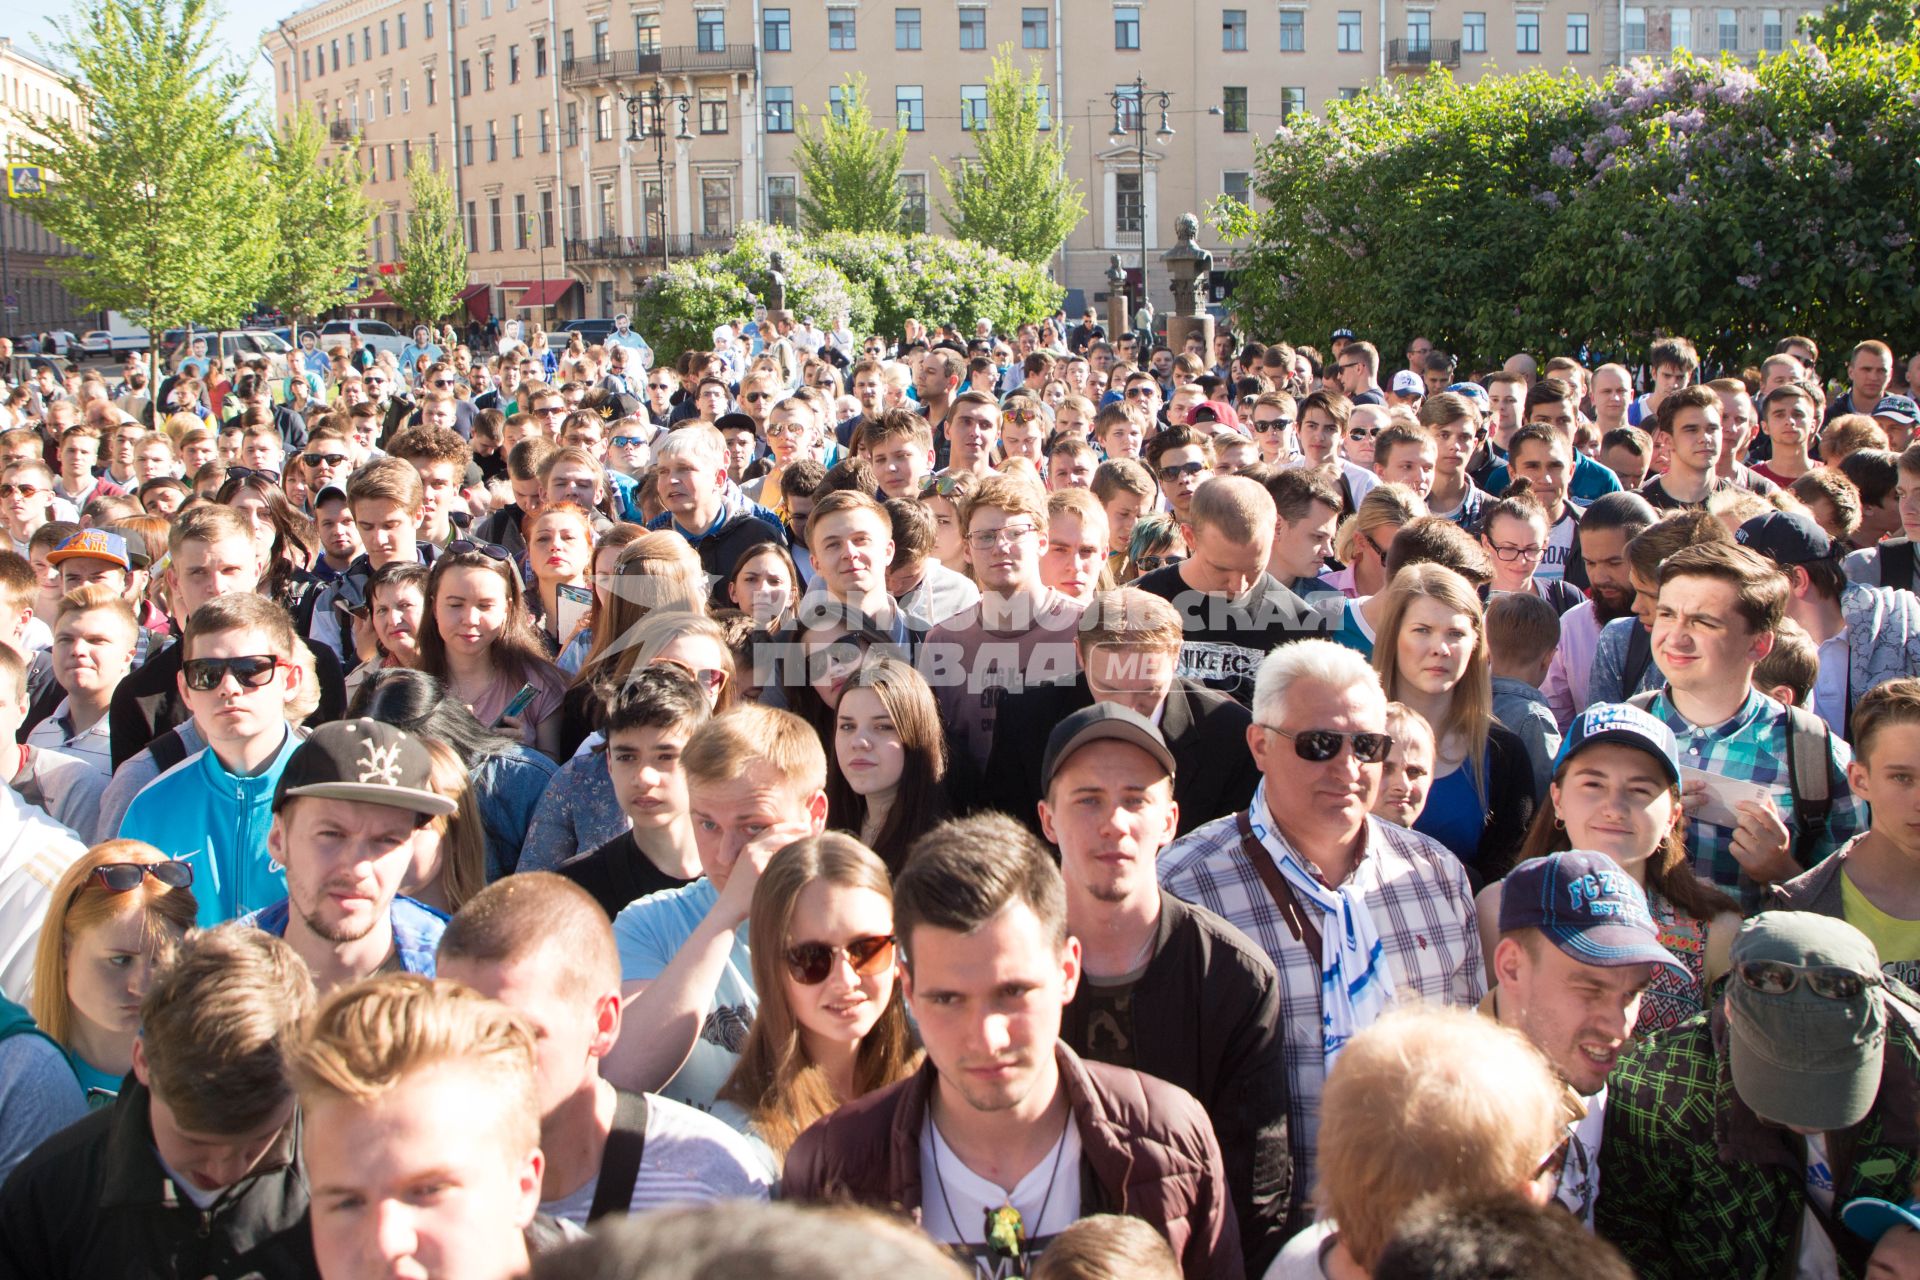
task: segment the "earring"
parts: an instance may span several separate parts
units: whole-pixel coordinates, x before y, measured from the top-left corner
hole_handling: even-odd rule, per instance
[[[1564,819],[1556,817],[1553,823],[1554,830],[1566,830],[1566,825]]]

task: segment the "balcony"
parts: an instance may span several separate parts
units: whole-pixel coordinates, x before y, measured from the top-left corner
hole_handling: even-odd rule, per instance
[[[344,143],[352,140],[354,133],[354,126],[345,119],[336,119],[328,123],[328,135],[330,141]]]
[[[1416,41],[1394,39],[1389,42],[1388,63],[1390,68],[1416,70],[1423,70],[1436,65],[1451,68],[1459,68],[1461,59],[1461,44],[1460,40]]]
[[[571,263],[639,261],[658,261],[664,249],[670,258],[677,259],[693,256],[696,251],[695,237],[689,235],[651,236],[627,236],[612,235],[589,238],[568,238],[565,243],[566,259]]]
[[[562,61],[560,71],[563,88],[570,88],[663,75],[750,71],[754,65],[754,50],[751,44],[730,44],[717,49],[707,49],[686,45],[667,46],[651,53],[634,50],[614,51]]]

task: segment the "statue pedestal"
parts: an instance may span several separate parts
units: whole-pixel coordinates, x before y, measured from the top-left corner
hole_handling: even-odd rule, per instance
[[[1215,334],[1215,319],[1211,314],[1189,315],[1171,314],[1166,318],[1167,332],[1167,345],[1176,355],[1184,352],[1186,340],[1195,335],[1201,339],[1203,358],[1207,359],[1210,368]]]

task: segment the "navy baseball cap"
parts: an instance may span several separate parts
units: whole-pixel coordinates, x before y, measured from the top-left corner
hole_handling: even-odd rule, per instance
[[[1576,850],[1556,853],[1523,862],[1505,877],[1500,898],[1499,929],[1502,934],[1526,928],[1536,928],[1566,955],[1584,965],[1609,968],[1637,964],[1663,964],[1685,971],[1685,966],[1661,944],[1642,889],[1616,862],[1602,853]]]
[[[1331,340],[1346,339],[1354,339],[1356,335],[1352,329],[1342,327],[1334,330],[1331,335]]]
[[[1659,763],[1670,784],[1680,784],[1680,763],[1676,736],[1667,725],[1646,711],[1627,703],[1596,703],[1576,717],[1564,737],[1555,765],[1556,774],[1562,765],[1589,745],[1607,742],[1638,748],[1650,755]]]
[[[1799,566],[1835,558],[1836,553],[1830,538],[1811,517],[1796,512],[1770,511],[1747,520],[1735,533],[1736,541],[1781,566]]]
[[[1887,417],[1910,426],[1920,424],[1920,407],[1913,398],[1901,395],[1887,395],[1877,404],[1871,416],[1876,417]]]
[[[1176,773],[1175,761],[1158,727],[1132,710],[1115,703],[1097,702],[1068,716],[1053,729],[1044,753],[1041,772],[1042,793],[1049,791],[1055,775],[1063,763],[1080,748],[1097,740],[1115,740],[1129,743],[1151,756],[1170,778]]]

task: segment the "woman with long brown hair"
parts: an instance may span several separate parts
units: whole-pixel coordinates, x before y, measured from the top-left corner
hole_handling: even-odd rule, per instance
[[[640,623],[657,610],[675,610],[703,616],[709,608],[710,590],[697,555],[683,537],[667,529],[638,535],[619,549],[610,576],[604,583],[595,572],[596,599],[590,624],[592,638],[563,702],[560,740],[563,753],[571,753],[596,725],[603,709],[596,691],[603,686],[622,682],[640,661],[632,636]],[[603,558],[596,552],[595,567],[599,570]]]
[[[557,758],[559,743],[558,707],[565,690],[565,677],[549,659],[526,604],[521,577],[511,558],[499,548],[456,542],[434,564],[429,575],[425,617],[420,636],[419,668],[446,682],[451,693],[470,708],[483,725],[505,727],[523,742]],[[520,699],[520,690],[531,687],[531,702]]]
[[[1707,989],[1730,969],[1731,946],[1742,921],[1736,901],[1695,876],[1685,847],[1678,746],[1671,729],[1655,717],[1630,705],[1601,703],[1585,709],[1568,729],[1567,745],[1520,855],[1523,860],[1573,848],[1609,855],[1644,890],[1662,944],[1686,966],[1686,973],[1656,964],[1635,1028],[1636,1035],[1669,1028],[1707,1006]],[[1497,940],[1501,885],[1491,884],[1478,895],[1477,908],[1486,955]]]
[[[869,656],[845,685],[835,711],[834,732],[830,743],[828,784],[829,826],[853,834],[878,854],[892,875],[899,873],[912,841],[947,817],[945,743],[936,699],[926,681],[911,665],[896,658],[877,654]]]
[[[764,1143],[778,1165],[802,1130],[845,1103],[902,1079],[918,1064],[898,979],[890,879],[879,857],[848,835],[830,832],[791,843],[770,859],[755,888],[749,916],[749,935],[762,942],[753,948],[753,977],[760,1004],[737,1066],[720,1091],[717,1114]]]

